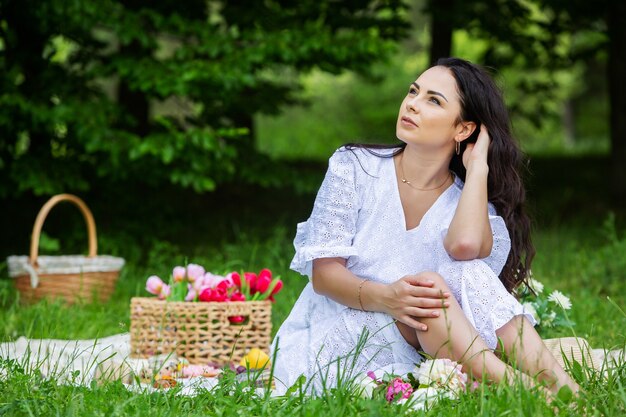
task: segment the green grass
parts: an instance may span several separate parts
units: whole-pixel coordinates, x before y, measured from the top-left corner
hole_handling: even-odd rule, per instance
[[[131,261],[124,269],[114,295],[109,303],[86,303],[70,307],[58,302],[44,302],[27,306],[21,305],[10,280],[0,280],[0,339],[5,342],[19,337],[84,339],[102,337],[129,330],[129,298],[146,294],[143,289],[146,277],[152,274],[167,276],[173,266],[186,261],[200,263],[213,272],[225,272],[232,269],[259,270],[265,266],[284,279],[285,285],[273,307],[273,334],[286,317],[307,279],[287,268],[293,252],[291,243],[293,231],[279,226],[272,235],[261,238],[243,235],[234,241],[216,246],[196,247],[192,254],[171,243],[155,241],[144,259]],[[296,415],[396,416],[404,410],[400,407],[386,404],[382,401],[361,399],[347,387],[335,390],[315,399],[296,394],[283,398],[272,398],[245,389],[245,384],[235,383],[231,375],[227,375],[215,391],[198,393],[194,398],[177,395],[177,391],[150,393],[129,392],[119,381],[87,387],[65,385],[23,368],[19,363],[2,360],[0,364],[0,415],[108,415],[254,415],[267,416]],[[541,329],[543,337],[569,336],[574,333],[587,338],[593,347],[624,347],[626,343],[626,315],[619,311],[626,308],[626,238],[617,233],[610,217],[604,225],[564,228],[545,228],[536,233],[537,257],[533,269],[534,276],[551,287],[570,295],[573,305],[571,316],[577,326],[569,329]],[[626,366],[622,366],[604,381],[596,374],[578,373],[577,378],[583,387],[582,396],[569,408],[554,403],[551,407],[537,394],[516,384],[509,386],[484,386],[476,392],[465,394],[457,401],[442,401],[430,410],[427,415],[581,415],[584,409],[587,415],[623,415],[626,411]]]

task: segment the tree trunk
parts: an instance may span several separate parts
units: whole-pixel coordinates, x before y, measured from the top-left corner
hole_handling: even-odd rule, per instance
[[[123,123],[132,132],[140,136],[146,136],[149,132],[149,100],[143,92],[131,89],[125,80],[121,78],[118,88],[118,102],[125,112],[132,120],[130,125]],[[124,46],[120,49],[121,54],[126,54],[132,57],[137,57],[143,55],[148,55],[152,52],[144,50],[138,42],[132,42],[130,45]]]
[[[569,148],[573,147],[575,142],[575,123],[574,108],[573,101],[569,98],[563,103],[562,118],[562,122],[564,129],[564,138],[565,146]]]
[[[429,7],[431,14],[431,31],[430,62],[434,66],[439,58],[449,57],[451,54],[453,26],[452,17],[452,10],[454,6],[454,0],[431,0]]]
[[[614,201],[618,208],[626,208],[626,82],[625,78],[626,74],[626,2],[620,1],[610,1],[608,15],[609,51],[608,79],[609,83],[611,140],[612,190]]]

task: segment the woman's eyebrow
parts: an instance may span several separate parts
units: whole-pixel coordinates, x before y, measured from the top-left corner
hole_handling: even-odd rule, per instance
[[[427,94],[437,95],[441,97],[447,102],[449,101],[447,99],[442,93],[431,90],[430,90],[426,92],[428,93]],[[412,85],[414,85],[418,90],[420,89],[419,85],[415,82],[413,82]]]

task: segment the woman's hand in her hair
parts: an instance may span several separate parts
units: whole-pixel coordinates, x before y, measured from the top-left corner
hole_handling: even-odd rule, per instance
[[[487,127],[485,125],[481,125],[479,134],[476,143],[468,143],[462,157],[463,163],[468,172],[476,162],[479,164],[487,164],[488,149],[490,144],[490,138]]]
[[[431,318],[436,317],[441,314],[442,309],[449,306],[449,302],[446,299],[451,295],[448,293],[443,293],[438,289],[433,288],[434,283],[425,278],[414,275],[408,275],[391,284],[388,284],[381,293],[379,301],[382,311],[392,316],[400,322],[418,330],[426,330],[426,326],[416,318]]]

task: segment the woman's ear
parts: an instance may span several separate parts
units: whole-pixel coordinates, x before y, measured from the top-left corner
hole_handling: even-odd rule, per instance
[[[470,137],[476,128],[476,123],[471,121],[462,122],[458,125],[457,132],[454,139],[459,142],[463,141]]]

